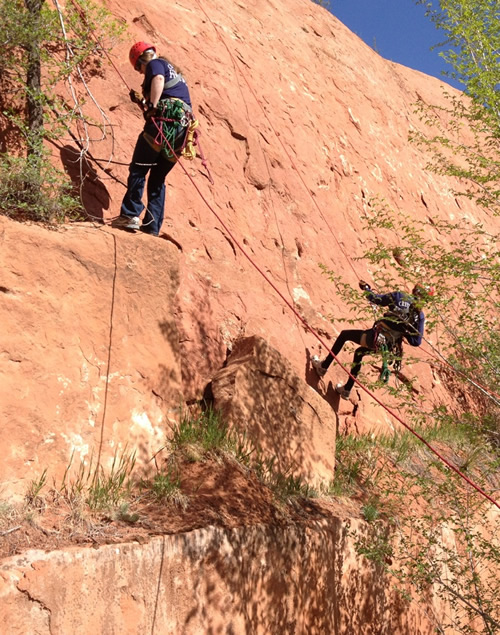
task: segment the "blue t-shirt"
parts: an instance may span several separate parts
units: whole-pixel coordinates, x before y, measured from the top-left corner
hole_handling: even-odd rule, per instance
[[[412,323],[406,323],[407,318],[409,317],[411,308],[415,301],[414,297],[403,292],[397,291],[385,294],[377,294],[370,290],[366,294],[367,299],[372,303],[381,306],[389,307],[393,315],[390,324],[393,329],[401,332],[411,346],[420,346],[424,335],[425,319],[425,315],[421,309],[412,315]],[[401,320],[401,324],[397,324],[397,317]]]
[[[145,79],[142,87],[144,96],[150,94],[151,83],[154,76],[161,75],[165,76],[165,84],[179,75],[169,62],[160,58],[152,60],[147,64],[145,74]],[[168,97],[174,97],[180,99],[192,107],[188,86],[183,76],[178,83],[170,88],[164,88],[160,99]]]

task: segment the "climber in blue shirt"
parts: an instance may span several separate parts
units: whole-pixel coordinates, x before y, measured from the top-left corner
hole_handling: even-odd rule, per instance
[[[354,380],[359,374],[363,357],[367,354],[375,352],[381,348],[382,344],[390,350],[399,349],[402,355],[401,347],[403,338],[412,346],[419,347],[424,336],[425,316],[421,308],[426,299],[434,293],[433,288],[418,284],[415,285],[411,295],[400,291],[396,291],[384,294],[378,294],[372,291],[367,283],[360,281],[359,286],[363,290],[368,301],[379,306],[388,307],[388,312],[370,328],[365,330],[357,329],[348,329],[341,331],[334,344],[331,351],[322,362],[316,355],[312,358],[311,362],[319,377],[323,377],[334,359],[339,353],[346,342],[350,341],[360,345],[355,352],[349,378],[344,386],[340,384],[335,388],[342,398],[349,399]]]
[[[133,90],[129,91],[131,100],[140,106],[143,111],[145,122],[144,128],[137,141],[130,166],[126,193],[122,202],[119,216],[112,225],[131,231],[139,230],[150,235],[158,236],[163,222],[165,197],[165,178],[175,165],[177,152],[182,148],[190,122],[193,116],[190,94],[185,79],[175,66],[165,58],[156,56],[156,47],[146,42],[138,42],[130,48],[129,59],[135,70],[144,76],[141,94]],[[141,224],[140,216],[144,208],[142,197],[148,173],[146,213]],[[176,114],[173,118],[165,116],[165,110],[170,104],[175,104]],[[171,140],[171,148],[165,141],[165,129]]]

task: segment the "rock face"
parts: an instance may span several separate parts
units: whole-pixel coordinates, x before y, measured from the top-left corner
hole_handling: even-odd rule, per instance
[[[370,565],[361,568],[354,554],[353,540],[348,528],[360,530],[359,523],[340,521],[332,523],[299,524],[282,529],[260,526],[230,530],[209,528],[182,535],[157,537],[145,545],[134,544],[110,545],[98,549],[57,551],[49,553],[32,550],[26,557],[14,557],[2,562],[0,577],[0,614],[4,635],[31,633],[42,635],[89,634],[93,633],[135,635],[142,632],[167,634],[230,633],[304,633],[319,635],[330,633],[381,633],[423,635],[435,632],[432,616],[439,620],[441,613],[437,606],[426,612],[414,602],[408,603],[394,590],[380,568]]]
[[[3,328],[0,338],[0,408],[7,442],[0,470],[0,482],[6,495],[25,493],[29,482],[38,477],[47,467],[49,478],[59,481],[70,464],[77,472],[83,460],[88,467],[100,460],[105,467],[117,456],[134,451],[145,461],[164,443],[183,399],[175,296],[179,285],[177,249],[168,242],[111,230],[72,226],[55,232],[36,226],[23,226],[0,216],[3,249],[0,254]],[[216,404],[268,457],[275,457],[280,472],[301,475],[311,484],[332,480],[335,451],[335,414],[328,404],[298,376],[291,364],[259,337],[239,339],[226,367],[212,380]]]
[[[85,98],[84,114],[103,125],[103,135],[82,141],[100,161],[85,169],[83,183],[74,162],[81,149],[69,143],[60,149],[60,158],[81,193],[90,221],[53,231],[0,218],[0,401],[3,447],[0,475],[1,497],[25,494],[28,482],[46,469],[58,481],[70,462],[97,460],[107,466],[116,454],[134,450],[146,458],[163,443],[181,402],[199,400],[211,380],[217,404],[269,454],[309,479],[328,480],[333,470],[336,414],[341,428],[386,430],[394,424],[385,412],[356,389],[352,402],[339,405],[332,386],[346,375],[336,366],[320,384],[310,370],[309,356],[326,352],[311,328],[329,348],[347,319],[355,318],[319,267],[320,262],[353,285],[362,277],[371,283],[373,271],[358,260],[372,234],[365,228],[376,196],[412,218],[480,222],[486,232],[496,233],[498,223],[470,201],[453,196],[454,180],[428,173],[426,150],[408,143],[408,132],[425,128],[413,108],[417,100],[442,106],[442,82],[383,59],[311,0],[158,2],[109,0],[106,5],[129,29],[129,40],[116,46],[112,57],[121,75],[106,65],[87,82],[92,100],[77,82],[73,88]],[[336,527],[248,528],[239,532],[157,538],[149,544],[51,554],[31,553],[1,564],[1,617],[12,633],[218,632],[397,633],[434,633],[425,615],[387,595],[378,570],[363,570],[340,522]],[[183,163],[169,175],[163,239],[129,234],[102,225],[118,214],[132,149],[144,121],[127,94],[142,81],[128,63],[128,48],[137,40],[151,41],[184,71],[203,134],[201,140],[216,185],[210,185],[201,162]],[[438,373],[422,362],[407,371],[419,378],[418,390],[431,392],[436,406],[450,401]],[[427,237],[437,243],[450,239],[429,221]]]
[[[164,241],[150,241],[106,229],[72,226],[55,232],[36,226],[24,226],[0,216],[0,310],[2,317],[0,336],[0,409],[4,442],[0,470],[1,495],[26,492],[27,483],[48,468],[50,477],[60,480],[72,457],[77,470],[81,460],[99,459],[107,466],[114,456],[135,450],[141,458],[148,456],[160,445],[182,399],[178,330],[173,316],[179,279],[176,248]]]
[[[281,473],[302,476],[307,482],[317,484],[332,481],[335,459],[336,414],[325,401],[295,373],[291,365],[261,338],[253,337],[236,341],[226,367],[217,373],[211,383],[216,408],[222,412],[226,420],[244,433],[268,459],[274,459]]]
[[[112,57],[129,86],[138,87],[141,80],[128,63],[128,49],[132,41],[153,41],[160,51],[181,67],[190,87],[194,108],[202,127],[201,143],[216,185],[210,186],[200,160],[178,166],[169,176],[164,235],[179,246],[180,273],[177,316],[182,357],[183,392],[187,400],[200,398],[205,386],[224,363],[226,352],[240,336],[261,336],[289,360],[298,375],[307,380],[307,355],[326,353],[324,348],[298,317],[303,318],[330,345],[347,318],[357,318],[340,300],[336,288],[319,269],[320,262],[352,284],[360,277],[372,282],[370,268],[358,261],[373,230],[365,229],[365,219],[373,214],[372,196],[415,219],[469,219],[483,223],[486,230],[492,229],[492,221],[469,201],[455,198],[451,191],[456,182],[425,171],[429,158],[424,149],[408,142],[408,132],[425,128],[415,111],[416,100],[443,105],[442,82],[385,60],[356,37],[330,13],[309,0],[220,4],[214,0],[184,4],[138,2],[128,5],[112,0],[106,6],[129,26],[129,39],[116,47]],[[114,136],[89,142],[93,155],[127,163],[142,125],[141,113],[129,100],[128,90],[112,67],[104,65],[103,75],[90,80],[92,93],[113,124]],[[83,183],[87,211],[94,217],[107,219],[118,214],[127,175],[127,167],[113,164],[109,173],[96,166],[96,175]],[[412,366],[411,374],[420,378],[422,390],[433,392],[437,400],[446,400],[446,392],[426,364]],[[372,415],[385,430],[387,419],[382,410],[358,408],[355,415],[357,429],[370,429]],[[332,386],[345,379],[345,372],[334,366],[328,375],[325,397],[335,407]],[[428,237],[438,242],[449,239],[430,223]],[[100,119],[88,100],[88,114]],[[341,359],[348,364],[351,356],[343,351]],[[434,345],[439,344],[437,335],[429,335]],[[273,290],[261,272],[275,285]]]

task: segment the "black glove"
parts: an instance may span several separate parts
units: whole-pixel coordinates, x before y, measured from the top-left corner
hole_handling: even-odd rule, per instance
[[[371,288],[365,281],[361,280],[358,283],[360,289],[364,291],[370,291],[371,289]]]
[[[158,111],[156,107],[154,107],[150,104],[148,104],[147,109],[143,111],[143,116],[146,121],[150,121],[151,119],[152,118],[158,115]]]
[[[129,93],[130,98],[133,104],[134,103],[143,106],[145,105],[145,100],[143,96],[138,92],[133,89],[131,89]]]

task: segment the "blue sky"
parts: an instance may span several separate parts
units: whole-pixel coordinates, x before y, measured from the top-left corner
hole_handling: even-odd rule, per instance
[[[444,33],[436,29],[430,18],[426,17],[424,7],[416,4],[413,0],[330,0],[330,11],[352,31],[378,52],[382,57],[439,78],[459,88],[463,86],[440,75],[441,70],[452,70],[439,55],[439,50],[430,51],[431,47],[444,39]]]

